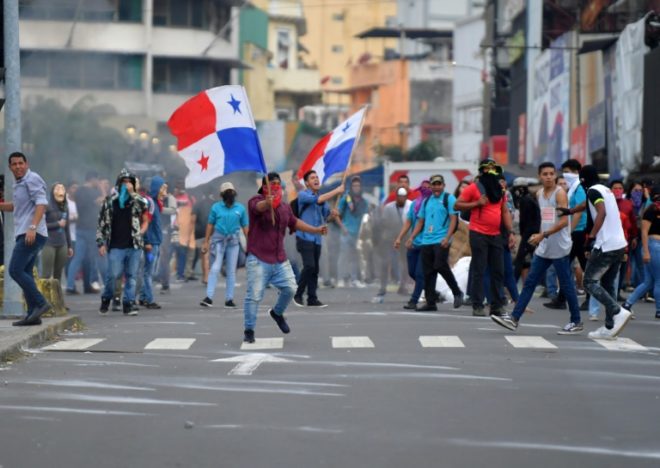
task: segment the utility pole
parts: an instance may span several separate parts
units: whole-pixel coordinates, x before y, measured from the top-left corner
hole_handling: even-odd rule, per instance
[[[13,195],[13,175],[8,169],[6,157],[13,152],[21,150],[20,67],[19,24],[19,13],[18,0],[3,0],[4,23],[5,95],[4,117],[5,129],[5,153],[2,158],[5,169],[5,183],[4,192],[5,200],[11,200]],[[23,313],[23,308],[20,288],[8,275],[8,266],[15,243],[14,238],[13,213],[5,212],[3,221],[5,254],[4,259],[5,266],[4,279],[4,296],[0,318],[13,318],[20,317]]]

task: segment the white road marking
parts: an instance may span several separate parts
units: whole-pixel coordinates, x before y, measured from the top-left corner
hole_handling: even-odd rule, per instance
[[[145,349],[170,350],[185,350],[189,349],[196,340],[191,338],[157,338],[152,341],[145,346]]]
[[[49,351],[53,350],[57,351],[68,350],[82,350],[87,349],[95,345],[100,343],[105,340],[104,338],[96,339],[86,338],[88,339],[82,338],[84,339],[69,339],[58,342],[50,345],[43,348],[44,351]]]
[[[465,346],[461,339],[457,336],[420,336],[419,340],[422,347],[431,348],[441,347],[448,348],[464,348]]]
[[[346,336],[344,337],[331,337],[332,341],[332,348],[374,348],[375,346],[371,339],[366,336]]]
[[[510,336],[505,336],[506,340],[515,348],[524,348],[547,349],[557,349],[557,347],[548,341],[544,338],[539,336],[512,336],[508,335]]]
[[[251,353],[227,358],[221,358],[212,361],[215,362],[236,362],[238,363],[227,375],[251,375],[263,362],[291,362],[290,360],[263,353]]]
[[[255,343],[249,343],[243,342],[240,349],[243,350],[254,350],[277,349],[283,349],[283,340],[282,336],[277,338],[256,338]]]
[[[609,350],[620,351],[647,351],[649,349],[632,340],[628,338],[619,338],[616,340],[608,340],[596,339],[592,340]]]

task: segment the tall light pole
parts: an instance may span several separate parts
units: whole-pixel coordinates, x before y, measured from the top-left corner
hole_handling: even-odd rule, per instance
[[[2,159],[5,168],[5,200],[11,200],[13,195],[13,175],[8,169],[5,157],[15,151],[21,151],[21,119],[20,96],[20,57],[19,34],[19,13],[18,0],[5,0],[3,3],[4,23],[5,94],[6,101],[4,106],[5,126],[5,147],[6,153]],[[15,244],[14,237],[13,214],[5,211],[3,220],[5,253],[4,258],[5,267],[4,282],[4,296],[0,318],[11,318],[20,317],[23,313],[20,287],[9,277],[7,267]]]

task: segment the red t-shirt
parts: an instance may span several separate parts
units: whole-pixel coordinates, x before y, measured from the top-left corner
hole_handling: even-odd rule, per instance
[[[494,236],[500,235],[501,231],[502,213],[502,206],[505,202],[507,198],[503,197],[501,201],[497,203],[493,203],[489,202],[485,205],[481,207],[476,207],[471,210],[469,228],[471,230],[485,235]],[[476,183],[472,183],[464,189],[459,198],[459,200],[467,202],[475,202],[482,196]]]

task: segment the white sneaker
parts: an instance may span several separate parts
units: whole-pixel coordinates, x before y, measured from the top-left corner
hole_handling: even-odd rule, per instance
[[[360,288],[361,289],[366,288],[366,284],[365,284],[359,280],[356,280],[352,282],[352,286],[356,288]]]
[[[592,339],[612,340],[616,340],[618,338],[613,334],[613,330],[609,330],[603,326],[596,330],[589,333],[588,337]]]
[[[621,308],[618,314],[614,315],[614,326],[612,329],[612,333],[615,337],[619,335],[622,330],[626,325],[631,318],[632,313],[622,307]]]
[[[589,315],[589,321],[599,321],[599,319],[597,315]]]
[[[384,301],[384,295],[379,295],[381,294],[377,295],[371,299],[371,303],[378,304],[382,304]]]
[[[346,286],[345,281],[343,279],[339,279],[336,286],[338,288],[345,288]]]

